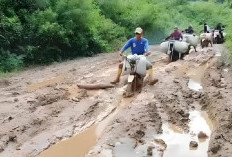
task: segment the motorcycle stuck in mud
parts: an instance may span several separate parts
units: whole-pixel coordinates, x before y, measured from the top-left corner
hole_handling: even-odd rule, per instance
[[[143,55],[138,55],[134,54],[134,55],[123,56],[124,61],[123,64],[123,73],[125,74],[129,74],[127,81],[127,86],[125,91],[123,94],[124,97],[130,97],[134,95],[136,93],[134,92],[139,92],[142,90],[143,84],[144,79],[146,75],[146,68],[147,60],[145,56]]]
[[[136,92],[141,92],[143,85],[144,79],[147,73],[147,69],[148,71],[149,81],[149,85],[153,85],[158,82],[158,79],[154,79],[153,76],[152,68],[150,64],[145,55],[139,55],[135,54],[133,55],[129,55],[127,56],[123,55],[123,65],[122,70],[124,75],[128,75],[128,77],[126,81],[126,88],[123,94],[123,97],[129,97],[133,96]],[[113,88],[116,86],[111,84],[106,84],[102,83],[104,84],[78,84],[77,86],[80,88],[90,90]]]
[[[222,44],[224,41],[224,37],[223,39],[224,33],[219,30],[214,30],[213,33],[213,43],[216,44]]]
[[[170,41],[165,41],[160,44],[160,46],[163,52],[166,53],[169,57],[169,62],[171,62],[175,61],[179,59],[181,59],[185,56],[184,55],[188,54],[191,46],[190,44],[184,41],[172,40],[168,40]]]

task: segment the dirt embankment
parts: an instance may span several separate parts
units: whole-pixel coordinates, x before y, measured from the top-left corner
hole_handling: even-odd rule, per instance
[[[228,54],[227,50],[222,47],[216,47],[215,50],[222,52],[222,57],[218,58],[213,58],[209,63],[209,67],[206,71],[204,76],[205,92],[204,98],[201,102],[202,109],[207,110],[210,116],[213,120],[215,126],[211,136],[211,141],[209,147],[209,156],[213,156],[217,157],[219,156],[224,157],[231,156],[232,152],[232,94],[232,68],[231,61],[229,64],[228,60]]]
[[[87,58],[49,66],[28,70],[10,78],[1,79],[0,84],[0,121],[1,125],[0,132],[0,156],[6,157],[16,157],[35,156],[52,145],[62,140],[84,131],[92,126],[96,127],[97,136],[98,140],[94,147],[85,150],[90,151],[88,156],[100,156],[98,157],[111,156],[122,157],[126,154],[129,156],[163,156],[168,156],[168,151],[182,150],[186,149],[181,147],[174,150],[168,140],[155,137],[158,135],[167,134],[165,128],[166,124],[174,130],[176,136],[183,135],[187,137],[189,135],[198,142],[199,146],[198,150],[191,152],[191,154],[199,153],[215,157],[221,156],[228,157],[232,154],[231,130],[232,118],[232,89],[232,70],[231,65],[224,62],[220,57],[216,57],[218,53],[226,54],[226,51],[222,51],[223,46],[215,45],[213,49],[207,48],[201,51],[192,53],[183,60],[167,64],[165,55],[158,52],[160,48],[156,46],[152,47],[153,55],[149,57],[155,68],[154,73],[159,82],[153,86],[145,85],[141,93],[137,93],[134,97],[127,99],[122,98],[125,76],[122,77],[121,83],[113,88],[101,90],[86,90],[78,88],[76,84],[95,83],[108,83],[113,80],[117,70],[118,58],[118,54],[106,54],[91,58]],[[192,112],[197,111],[206,111],[213,122],[212,135],[205,143],[196,140],[197,132],[193,132],[190,123],[192,123]],[[192,80],[199,83],[200,88],[196,90],[190,88]],[[209,145],[209,149],[202,149],[201,145]],[[187,146],[186,153],[189,153],[188,148],[189,140]],[[200,124],[198,128],[202,128]]]

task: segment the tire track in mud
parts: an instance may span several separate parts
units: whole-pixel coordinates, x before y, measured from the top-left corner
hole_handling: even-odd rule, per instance
[[[188,125],[190,121],[189,116],[192,111],[201,111],[202,107],[202,102],[205,98],[205,90],[196,91],[189,89],[188,84],[189,80],[192,76],[187,73],[188,70],[191,71],[191,69],[198,69],[195,73],[199,72],[201,74],[197,74],[200,80],[204,79],[204,71],[208,68],[205,66],[214,57],[215,53],[210,49],[205,50],[188,56],[184,61],[180,61],[166,65],[162,68],[159,67],[156,72],[156,76],[161,80],[155,87],[144,87],[142,94],[146,93],[154,95],[149,99],[148,104],[153,104],[154,108],[143,104],[142,106],[147,106],[145,111],[143,107],[137,108],[135,104],[132,104],[133,107],[129,110],[138,110],[144,115],[140,117],[136,114],[139,119],[139,123],[133,123],[129,126],[130,122],[121,120],[120,123],[124,126],[128,126],[127,129],[121,128],[112,124],[114,126],[109,126],[111,132],[103,135],[111,139],[109,140],[100,139],[98,146],[102,147],[94,149],[98,149],[93,152],[101,152],[94,154],[94,153],[89,155],[103,156],[103,152],[107,152],[111,154],[115,154],[115,146],[117,149],[117,141],[120,141],[120,138],[128,137],[134,139],[134,138],[129,135],[134,135],[138,133],[140,138],[134,140],[128,144],[135,143],[131,145],[133,145],[134,151],[139,150],[144,154],[139,156],[146,156],[148,152],[162,152],[166,149],[160,148],[150,143],[154,143],[155,140],[152,136],[153,134],[162,133],[161,125],[167,122],[170,124],[174,125],[175,129],[182,130],[187,133],[190,131]],[[156,117],[154,121],[152,118],[152,124],[147,123],[144,119],[149,117]],[[142,112],[152,110],[158,116],[151,116],[146,112]],[[157,126],[150,133],[148,127]],[[138,149],[143,145],[147,145],[142,150]],[[204,149],[204,154],[207,155],[207,149]],[[110,133],[115,134],[117,133],[117,136],[112,136]],[[118,119],[124,119],[120,115]],[[147,142],[145,136],[149,137]],[[121,141],[121,143],[125,143],[125,141]],[[182,70],[184,65],[184,71]],[[201,65],[204,68],[200,68]],[[130,111],[126,112],[130,114]],[[145,128],[142,124],[145,124]],[[129,153],[133,154],[133,151]],[[207,118],[205,121],[207,122]],[[158,153],[162,156],[162,154]]]
[[[23,128],[26,127],[25,131],[13,131],[13,136],[8,135],[4,135],[4,139],[17,137],[15,141],[10,141],[10,146],[5,143],[2,147],[2,152],[0,156],[8,153],[8,156],[22,156],[29,155],[34,156],[58,142],[71,137],[76,134],[84,133],[90,129],[90,134],[97,133],[99,138],[96,144],[90,152],[88,156],[96,156],[102,157],[111,155],[113,156],[123,150],[130,155],[144,156],[158,154],[157,156],[161,156],[165,150],[165,142],[160,139],[156,139],[154,135],[163,134],[162,126],[166,123],[170,124],[173,128],[185,133],[189,133],[190,111],[200,110],[206,110],[215,123],[216,128],[212,134],[209,151],[210,156],[227,156],[231,151],[231,135],[228,131],[231,127],[231,107],[229,103],[231,101],[231,81],[228,75],[230,71],[228,65],[217,65],[212,61],[216,60],[214,51],[210,49],[205,49],[197,53],[192,53],[183,60],[167,64],[163,55],[150,57],[154,60],[152,62],[155,68],[155,76],[160,80],[157,84],[153,86],[146,85],[141,92],[131,99],[122,99],[122,88],[124,85],[123,80],[119,85],[112,89],[92,91],[81,90],[76,87],[76,83],[83,82],[88,83],[105,82],[113,79],[113,74],[116,70],[117,59],[112,59],[106,55],[102,57],[91,59],[90,63],[87,67],[93,67],[89,71],[83,63],[89,59],[84,59],[78,63],[73,62],[72,65],[67,63],[49,68],[39,71],[49,73],[60,68],[60,75],[65,76],[61,83],[60,80],[52,85],[47,85],[32,92],[25,92],[22,88],[28,80],[19,85],[15,84],[13,88],[9,83],[0,83],[4,88],[11,89],[7,92],[12,92],[15,88],[19,88],[19,96],[16,94],[15,98],[19,98],[18,103],[22,104],[20,108],[22,111],[27,111],[28,117],[14,111],[18,114],[19,120],[27,118],[31,120],[17,124],[11,120],[8,122],[9,117],[5,116],[2,118],[15,127]],[[199,74],[203,89],[199,91],[194,91],[188,88],[189,79],[193,76],[188,72],[198,73],[199,67],[206,65],[208,63],[207,67],[202,69],[207,71]],[[99,74],[103,69],[107,69],[107,73]],[[11,117],[15,118],[17,116],[12,112],[10,112]],[[40,79],[36,78],[30,82],[36,82]],[[108,59],[107,63],[104,63],[103,59]],[[218,108],[217,103],[224,106]],[[26,100],[22,101],[23,97],[28,97]],[[221,116],[220,113],[222,113],[228,116]],[[2,129],[0,135],[5,133]],[[93,128],[99,125],[99,129]],[[229,81],[230,84],[224,87]],[[226,67],[229,72],[225,72]],[[2,91],[0,94],[6,95]],[[78,65],[82,68],[77,69]],[[16,148],[17,144],[21,144]],[[222,144],[226,142],[225,146]]]
[[[115,96],[115,95],[107,97],[108,101],[108,104],[103,101],[104,97],[89,91],[82,90],[76,94],[72,94],[76,92],[75,88],[73,91],[69,91],[69,86],[72,86],[72,84],[70,78],[77,73],[77,70],[73,70],[71,74],[66,75],[62,80],[43,79],[35,78],[36,80],[29,82],[30,87],[36,87],[31,91],[24,91],[23,86],[27,85],[27,78],[25,82],[21,82],[21,87],[16,96],[19,99],[18,104],[20,103],[21,113],[17,113],[19,110],[15,111],[15,109],[18,105],[14,101],[8,111],[6,110],[8,116],[10,117],[9,125],[15,125],[16,130],[6,130],[12,128],[4,125],[5,129],[0,129],[0,137],[1,135],[0,148],[1,152],[0,156],[23,156],[28,155],[34,156],[39,153],[45,148],[47,148],[52,144],[54,144],[63,139],[69,137],[87,127],[83,121],[83,127],[76,129],[76,124],[79,124],[78,117],[91,117],[95,122],[95,119],[105,117],[98,117],[101,112],[112,112],[107,110],[108,106],[112,108],[110,104],[113,99],[109,98]],[[4,87],[10,92],[16,88],[4,83]],[[13,86],[16,83],[14,78],[9,81]],[[97,65],[105,65],[104,60]],[[61,73],[66,70],[67,66],[65,65],[65,69],[61,69]],[[79,119],[85,121],[90,120],[87,118]],[[26,99],[20,96],[24,95],[27,94]],[[92,109],[97,109],[96,113],[93,113]],[[17,123],[13,118],[18,117]],[[12,132],[12,135],[3,132]],[[85,109],[88,113],[84,115]],[[30,82],[34,82],[35,86]],[[72,99],[76,97],[80,99]],[[43,73],[46,70],[42,69]],[[28,114],[23,115],[23,112]],[[106,63],[110,65],[113,63]],[[47,70],[50,75],[49,69]],[[95,72],[99,72],[96,69]],[[57,134],[57,130],[60,130]],[[10,140],[8,143],[8,137]],[[9,104],[8,100],[6,103]],[[10,112],[11,110],[15,112]],[[54,71],[54,69],[50,71]],[[5,96],[4,92],[3,96]],[[15,113],[19,114],[15,115]],[[46,81],[39,81],[44,80]]]
[[[208,152],[209,156],[216,157],[220,156],[223,157],[229,157],[232,153],[232,131],[231,133],[232,125],[232,108],[231,104],[232,100],[232,82],[231,63],[227,63],[226,57],[229,53],[223,46],[217,45],[216,50],[223,53],[220,59],[215,59],[211,60],[209,68],[206,70],[204,83],[206,87],[205,88],[205,96],[201,101],[201,105],[203,109],[207,111],[214,122],[215,127],[211,137],[211,141],[209,146],[209,150]]]

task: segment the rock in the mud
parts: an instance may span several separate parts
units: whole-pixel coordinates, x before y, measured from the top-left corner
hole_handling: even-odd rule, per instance
[[[205,134],[207,133],[205,133],[201,131],[200,133],[199,131],[198,138],[200,139],[204,139],[209,137]]]
[[[12,119],[14,118],[10,116],[9,118],[8,116],[8,121],[14,120]]]
[[[34,125],[32,126],[37,125],[41,125],[43,123],[43,119],[37,118],[35,119],[33,119],[31,123],[31,125]]]
[[[18,102],[19,100],[20,99],[16,98],[15,97],[14,102]]]
[[[182,115],[184,114],[184,111],[182,110],[180,110],[176,112],[179,114]]]
[[[154,147],[153,146],[149,146],[147,149],[147,156],[153,156],[153,151]]]
[[[4,147],[3,143],[0,143],[0,153],[4,151]]]
[[[145,134],[145,133],[146,132],[140,130],[136,131],[137,137],[138,135],[141,139]]]
[[[76,70],[76,68],[73,68],[68,71],[70,72],[75,72]]]
[[[30,100],[26,102],[29,104],[35,104],[37,102],[34,100]]]
[[[221,135],[217,135],[216,134],[215,139],[217,139],[217,140],[222,138]]]
[[[195,93],[197,92],[193,93],[192,97],[195,99],[200,99],[202,97],[201,93]]]
[[[191,141],[189,146],[193,148],[197,148],[198,147],[198,143],[195,141]]]
[[[113,147],[115,147],[115,144],[111,143],[108,143],[108,146]]]
[[[21,150],[21,148],[22,144],[18,144],[16,147],[16,150]]]
[[[215,155],[221,148],[221,146],[219,145],[217,145],[215,146],[210,149],[212,153],[213,152]]]
[[[181,122],[185,123],[189,121],[189,119],[187,118],[183,118],[182,117]]]
[[[164,147],[165,150],[167,148],[167,144],[163,141],[165,140],[159,139],[155,139],[155,142],[160,145]]]
[[[176,112],[181,115],[183,117],[188,118],[190,114],[189,113],[185,113],[183,110],[180,110]]]
[[[13,134],[10,134],[9,137],[8,141],[11,142],[15,142],[17,140],[17,136]]]
[[[179,80],[175,79],[172,81],[175,83],[179,83]]]
[[[137,130],[133,135],[133,139],[134,137],[138,142],[143,143],[144,141],[140,139],[143,137],[144,137],[145,133],[145,132],[141,130]]]
[[[12,94],[13,96],[17,96],[21,94],[17,92],[13,92]]]
[[[71,99],[73,100],[72,101],[76,102],[80,102],[80,99],[76,97],[75,97]]]

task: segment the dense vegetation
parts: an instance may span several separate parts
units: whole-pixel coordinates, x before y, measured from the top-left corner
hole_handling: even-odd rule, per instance
[[[145,30],[145,36],[149,38],[152,43],[157,43],[172,31],[173,27],[177,25],[181,28],[186,28],[190,23],[200,33],[203,27],[203,23],[206,22],[211,26],[215,27],[216,24],[220,22],[228,26],[226,31],[228,35],[227,38],[227,45],[232,51],[232,27],[228,27],[232,24],[232,4],[231,0],[215,0],[191,2],[184,0],[115,0],[0,0],[0,72],[6,72],[19,69],[24,66],[35,64],[41,64],[70,59],[80,56],[90,56],[97,53],[108,52],[119,49],[128,37],[132,37],[135,27],[140,26]]]

